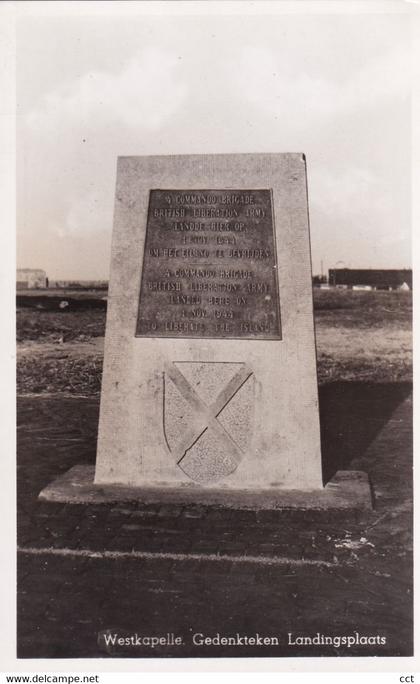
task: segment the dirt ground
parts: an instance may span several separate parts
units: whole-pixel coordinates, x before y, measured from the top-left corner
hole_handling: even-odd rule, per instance
[[[75,310],[58,308],[62,295],[46,309],[18,308],[18,656],[22,658],[119,657],[324,656],[409,656],[412,652],[412,419],[411,390],[411,293],[363,293],[316,291],[315,296],[323,470],[326,483],[337,470],[364,470],[371,480],[374,509],[345,515],[332,511],[233,511],[195,506],[144,506],[137,504],[87,506],[41,503],[37,497],[42,488],[74,465],[95,463],[95,456],[105,315],[104,309],[90,309],[85,301]],[[279,636],[279,647],[196,647],[191,640],[194,632]],[[106,647],[105,635],[111,633],[147,635],[173,633],[183,638],[182,647]],[[379,645],[290,646],[288,635],[362,635],[386,639]]]
[[[314,295],[319,384],[345,380],[379,382],[403,382],[412,380],[412,334],[411,329],[412,301],[411,292],[363,292],[314,290]],[[66,293],[45,296],[25,295],[24,306],[19,306],[17,313],[17,380],[19,393],[51,393],[55,391],[88,396],[98,395],[100,391],[106,313],[104,295],[100,292],[96,301],[92,294]],[[59,309],[61,302],[70,303],[67,307]]]

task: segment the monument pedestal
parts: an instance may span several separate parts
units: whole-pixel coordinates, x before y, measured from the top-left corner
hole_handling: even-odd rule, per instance
[[[366,473],[358,471],[338,471],[332,479],[324,488],[315,490],[279,490],[274,488],[254,490],[229,490],[221,488],[203,488],[190,483],[176,487],[163,485],[151,487],[133,487],[121,485],[94,485],[94,466],[75,466],[44,489],[39,496],[41,500],[59,503],[91,504],[129,502],[135,502],[140,505],[161,504],[184,505],[193,504],[239,510],[285,510],[289,509],[310,510],[372,510],[372,501],[370,487]]]

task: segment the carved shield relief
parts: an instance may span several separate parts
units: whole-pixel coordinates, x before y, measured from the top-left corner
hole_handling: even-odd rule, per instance
[[[252,434],[254,399],[254,378],[252,372],[245,363],[173,362],[164,371],[164,409],[163,414],[164,432],[169,450],[184,473],[194,481],[201,484],[210,484],[221,480],[235,471],[249,445]]]

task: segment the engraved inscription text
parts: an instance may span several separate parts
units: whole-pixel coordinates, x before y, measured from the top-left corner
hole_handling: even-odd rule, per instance
[[[156,190],[150,190],[150,195],[136,336],[147,337],[223,338],[281,339],[280,316],[271,190]]]

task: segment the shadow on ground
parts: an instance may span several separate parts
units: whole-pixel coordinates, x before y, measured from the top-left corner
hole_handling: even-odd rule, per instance
[[[412,392],[412,384],[408,382],[396,383],[371,384],[359,382],[336,382],[319,387],[319,396],[321,432],[322,464],[324,485],[330,480],[337,470],[346,470],[353,459],[362,457],[376,436],[385,425],[396,409]]]

